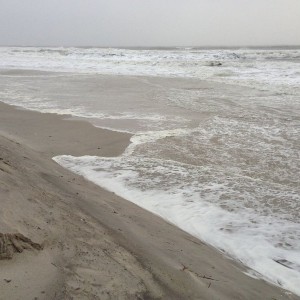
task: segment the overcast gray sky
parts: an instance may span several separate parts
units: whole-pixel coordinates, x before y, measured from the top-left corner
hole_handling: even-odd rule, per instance
[[[180,46],[191,45],[195,46],[218,45],[249,45],[300,44],[300,0],[0,0],[0,45],[47,45],[66,46],[75,45],[82,46],[86,45],[97,46]]]

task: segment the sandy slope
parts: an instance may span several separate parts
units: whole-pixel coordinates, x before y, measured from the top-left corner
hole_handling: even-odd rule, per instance
[[[119,155],[129,143],[128,135],[93,128],[90,124],[78,121],[66,121],[60,116],[17,110],[0,102],[0,233],[21,233],[43,246],[42,251],[29,249],[14,255],[13,260],[0,260],[0,299],[149,299],[290,299],[300,299],[261,280],[253,279],[243,274],[244,268],[226,258],[215,250],[161,219],[112,193],[106,191],[62,168],[50,159],[53,155],[64,154]]]

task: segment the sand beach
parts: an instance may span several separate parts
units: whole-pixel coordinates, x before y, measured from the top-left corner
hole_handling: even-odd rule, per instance
[[[0,299],[198,299],[300,299],[290,293],[261,280],[252,278],[244,274],[245,268],[216,250],[160,218],[72,173],[58,165],[51,158],[59,154],[112,156],[121,154],[129,143],[130,135],[99,129],[83,121],[65,120],[69,117],[23,110],[1,103],[0,108],[0,226],[2,234],[21,234],[42,247],[37,250],[29,243],[19,240],[20,250],[10,244],[13,254],[11,259],[0,260]]]

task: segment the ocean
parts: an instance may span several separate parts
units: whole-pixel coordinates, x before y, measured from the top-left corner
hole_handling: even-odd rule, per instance
[[[0,101],[27,109],[60,114],[68,114],[76,118],[84,119],[99,127],[132,134],[131,143],[120,157],[71,156],[67,153],[53,158],[58,163],[132,202],[158,215],[223,252],[226,256],[239,261],[248,267],[249,276],[260,278],[300,295],[300,57],[300,47],[280,48],[173,48],[163,49],[67,48],[4,47],[0,49]],[[33,70],[28,73],[15,70]],[[112,77],[114,84],[106,80]]]

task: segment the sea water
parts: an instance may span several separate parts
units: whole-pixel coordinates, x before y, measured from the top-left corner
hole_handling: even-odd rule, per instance
[[[197,48],[151,49],[63,48],[0,48],[1,86],[0,95],[1,101],[34,110],[71,115],[89,120],[96,126],[132,133],[131,143],[122,156],[113,158],[84,156],[74,157],[67,154],[55,157],[55,161],[101,186],[154,213],[210,244],[249,267],[248,275],[264,279],[300,295],[300,151],[300,47],[288,48],[234,49],[201,49]],[[13,72],[22,69],[36,72]]]

